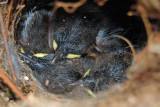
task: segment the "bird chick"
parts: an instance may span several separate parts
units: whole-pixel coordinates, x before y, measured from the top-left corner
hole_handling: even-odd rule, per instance
[[[110,26],[103,28],[98,32],[98,37],[97,35],[95,43],[96,45],[94,49],[93,47],[89,54],[83,58],[79,58],[80,61],[74,61],[75,59],[73,61],[81,64],[82,68],[89,69],[82,75],[84,75],[83,78],[76,82],[70,85],[71,86],[76,87],[78,86],[85,87],[93,91],[94,92],[98,92],[102,90],[107,89],[110,85],[111,84],[116,83],[120,83],[125,81],[126,79],[126,70],[131,63],[132,61],[132,54],[130,50],[131,49],[126,48],[128,47],[127,44],[124,43],[124,41],[118,38],[119,39],[112,38],[108,40],[106,39],[108,38],[115,35],[121,35],[123,31],[123,29],[119,27],[113,26]]]
[[[50,49],[47,43],[48,43],[48,36],[47,38],[48,32],[48,19],[49,17],[52,13],[45,10],[40,10],[42,11],[37,11],[33,12],[31,11],[22,16],[19,23],[18,28],[18,33],[19,37],[18,40],[21,45],[24,49],[26,53],[31,53],[32,55],[33,51],[35,53],[49,53],[54,51]]]
[[[71,91],[73,89],[68,85],[77,81],[82,77],[81,72],[83,72],[83,68],[82,70],[79,66],[74,65],[70,60],[62,60],[56,63],[56,65],[52,65],[47,61],[43,59],[40,59],[36,57],[31,57],[31,56],[20,53],[19,54],[24,61],[24,62],[30,66],[33,71],[33,74],[35,77],[47,91],[57,94],[63,94]]]
[[[89,8],[89,7],[93,7],[92,5],[88,5],[88,7],[85,6],[80,7],[79,11],[76,12],[72,14],[69,14],[64,11],[61,10],[56,13],[52,11],[40,10],[33,12],[32,11],[28,13],[24,16],[20,19],[24,22],[19,24],[19,32],[20,38],[19,36],[19,41],[26,52],[43,53],[49,53],[54,52],[55,56],[51,63],[54,63],[63,58],[69,58],[66,56],[72,54],[77,57],[85,54],[89,51],[89,47],[91,47],[95,42],[96,37],[99,29],[103,26],[105,15],[100,11],[99,7]],[[86,11],[80,11],[84,9],[86,9]],[[25,19],[23,17],[27,17],[27,19],[23,20]]]
[[[75,82],[71,84],[70,83],[70,87],[85,87],[91,90],[96,93],[97,92],[107,89],[110,85],[111,84],[117,83],[121,83],[125,81],[126,79],[126,70],[131,63],[132,59],[132,55],[128,52],[122,50],[123,52],[117,53],[109,52],[111,53],[105,52],[96,52],[94,51],[95,56],[86,56],[85,58],[81,58],[81,61],[85,61],[84,62],[81,66],[85,71],[83,74],[82,78],[76,82]],[[92,57],[93,58],[88,58],[88,57]],[[75,64],[75,61],[74,62]]]
[[[89,7],[93,7],[92,5],[88,5],[88,7],[87,9],[86,6],[84,6],[80,7],[75,13],[71,14],[69,14],[62,10],[57,11],[57,12],[50,21],[51,23],[50,22],[49,34],[48,34],[51,41],[49,42],[51,43],[50,46],[52,48],[54,47],[55,54],[55,58],[53,59],[52,63],[54,63],[59,60],[66,57],[69,54],[80,55],[80,56],[88,53],[90,48],[95,42],[96,37],[99,30],[104,24],[105,18],[106,20],[105,16],[98,7],[90,8]],[[85,12],[80,10],[84,10],[85,8]]]
[[[19,54],[23,59],[31,68],[33,70],[33,74],[42,85],[47,90],[53,93],[59,94],[63,94],[71,91],[75,87],[80,86],[88,88],[95,92],[108,88],[110,84],[115,83],[123,82],[126,77],[126,71],[127,67],[131,64],[132,55],[127,47],[126,43],[118,38],[113,38],[107,39],[113,35],[123,35],[124,29],[116,25],[101,11],[99,7],[93,6],[96,8],[90,8],[90,5],[86,5],[89,7],[83,6],[79,7],[79,8],[75,13],[71,14],[66,13],[64,10],[60,9],[55,13],[51,12],[53,11],[38,10],[39,16],[36,15],[36,12],[30,13],[27,18],[24,22],[22,30],[20,32],[22,35],[19,41],[25,49],[24,50],[36,52],[45,52],[55,54],[47,59],[43,58],[39,58],[22,54]],[[29,27],[33,21],[34,22],[33,27]],[[68,58],[73,58],[75,59],[68,60]],[[51,64],[50,61],[56,64]]]

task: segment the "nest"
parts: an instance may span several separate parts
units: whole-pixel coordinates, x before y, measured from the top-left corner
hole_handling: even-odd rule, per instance
[[[31,20],[24,18],[28,15],[32,15],[38,11],[42,16],[38,16],[36,20],[40,19],[43,16],[52,24],[50,17],[53,17],[50,10],[55,11],[59,19],[64,14],[62,10],[66,12],[67,15],[79,11],[81,15],[86,10],[82,7],[88,2],[86,0],[82,0],[73,2],[68,2],[54,1],[56,2],[46,1],[47,7],[42,0],[38,2],[36,1],[22,1],[18,3],[20,5],[14,5],[15,1],[10,1],[9,10],[7,10],[7,4],[3,1],[0,7],[4,9],[1,19],[1,27],[3,36],[4,44],[2,42],[1,49],[1,75],[0,73],[1,99],[2,105],[12,106],[13,102],[17,102],[15,106],[44,106],[48,105],[61,106],[75,106],[80,103],[84,106],[97,106],[102,107],[107,105],[112,106],[131,106],[135,105],[148,106],[158,105],[159,93],[159,58],[159,26],[159,21],[156,17],[160,17],[155,13],[159,10],[157,6],[149,6],[148,2],[140,0],[131,8],[137,11],[129,11],[124,9],[128,15],[137,15],[135,20],[131,18],[141,26],[140,34],[143,35],[147,35],[149,39],[146,46],[146,36],[139,37],[140,35],[131,39],[129,35],[139,34],[139,33],[135,25],[135,30],[127,34],[126,32],[121,32],[121,28],[115,30],[114,27],[110,30],[117,34],[124,34],[123,37],[118,35],[108,38],[107,46],[112,46],[113,40],[117,43],[123,44],[123,47],[130,47],[125,50],[116,52],[114,51],[118,49],[122,46],[114,43],[115,49],[105,50],[104,52],[104,47],[96,47],[107,43],[98,38],[89,49],[87,48],[85,52],[77,49],[73,51],[75,49],[73,44],[68,46],[72,47],[72,51],[68,51],[76,54],[76,52],[81,53],[81,57],[70,59],[70,55],[66,54],[66,58],[59,59],[55,65],[51,63],[56,55],[62,54],[59,50],[56,54],[58,48],[47,39],[40,36],[36,36],[28,39],[25,35],[21,36],[21,32],[23,31],[25,20]],[[108,1],[104,0],[95,0],[93,4],[95,5],[102,6],[102,9],[110,5],[114,7],[117,1],[112,0]],[[38,29],[42,29],[41,35],[47,30],[48,24],[44,25],[47,22],[43,22],[44,28],[42,27],[37,29],[32,20],[29,24],[32,25],[29,31],[33,32]],[[111,13],[115,15],[111,19],[125,28],[125,24],[116,20],[117,16],[113,11],[104,13],[108,15]],[[71,31],[73,34],[72,28],[76,28],[76,24],[74,26],[74,21],[68,18],[65,23],[69,20],[72,24],[66,25],[68,29],[66,31]],[[52,42],[55,40],[59,44],[63,42],[60,40],[65,38],[59,37],[61,39],[55,39],[51,37]],[[111,75],[113,68],[123,72],[116,74],[116,72],[112,72],[112,73],[117,75]],[[86,26],[91,32],[97,33],[95,29],[92,30],[93,26]],[[43,53],[45,52],[48,54],[44,57],[36,58],[43,54],[35,54],[38,53]],[[102,24],[99,25],[100,27],[113,24],[113,23],[103,22],[101,23],[107,23],[106,25]],[[6,35],[5,33],[4,26],[2,21],[6,21]],[[93,8],[88,11],[100,11],[95,8]],[[39,48],[34,48],[38,43],[40,44]],[[85,42],[82,42],[83,44],[88,43],[86,36]],[[143,19],[139,22],[139,15]],[[67,45],[62,47],[68,50]],[[151,3],[155,4],[159,0],[155,1]],[[79,20],[75,23],[83,23]],[[57,35],[63,29],[59,29]],[[105,18],[102,14],[98,15],[99,16]],[[92,37],[88,36],[90,42]],[[73,19],[77,18],[73,14]],[[130,23],[127,19],[125,23]],[[54,24],[58,26],[62,23]],[[48,44],[44,46],[46,40]],[[17,7],[12,10],[13,6]],[[13,17],[10,18],[11,12]],[[49,28],[53,27],[49,24]],[[73,24],[74,27],[69,28]],[[34,42],[30,42],[32,38]],[[75,46],[78,46],[78,41]],[[41,101],[45,102],[42,105]],[[54,85],[59,83],[61,85]],[[85,35],[86,31],[82,34]],[[46,11],[43,11],[44,7]],[[37,23],[41,25],[41,22]],[[84,38],[78,38],[82,40]],[[80,47],[84,47],[81,44]],[[114,68],[115,65],[118,68]],[[62,71],[57,73],[56,71]],[[34,11],[33,13],[29,11]],[[52,50],[49,48],[52,47]],[[104,58],[107,57],[107,60]],[[129,8],[130,4],[127,8]],[[7,15],[7,11],[9,11]],[[100,60],[100,62],[96,62]]]

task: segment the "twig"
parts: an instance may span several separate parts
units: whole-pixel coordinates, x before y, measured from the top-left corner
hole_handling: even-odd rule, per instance
[[[0,49],[0,58],[2,58],[4,51],[4,49]]]
[[[147,14],[145,10],[142,6],[138,6],[138,10],[140,11],[140,15],[143,21],[146,31],[148,39],[150,38],[152,33],[151,26],[150,22],[149,22]]]
[[[15,8],[19,10],[18,11],[14,17],[12,23],[13,21],[11,28],[11,35],[13,38],[14,32],[14,30],[17,29],[17,24],[16,20],[19,15],[19,14],[25,6],[24,4],[24,0],[21,0],[21,3],[19,7],[19,5]],[[16,26],[15,24],[16,22]]]
[[[6,30],[5,34],[6,32],[6,37],[8,41],[8,32],[10,21],[11,14],[13,6],[13,0],[11,0],[9,7],[9,11],[7,17]]]
[[[3,81],[11,88],[14,93],[20,97],[20,99],[25,100],[26,100],[26,98],[17,88],[5,74],[2,72],[5,72],[0,69],[0,79],[1,77]]]
[[[99,5],[97,6],[102,6],[109,0],[94,0],[94,2],[95,2]]]
[[[111,36],[105,39],[106,40],[110,39],[111,38],[115,38],[113,37],[119,38],[125,41],[129,46],[130,47],[133,54],[134,59],[136,54],[136,53],[134,48],[131,42],[126,38],[122,36],[118,35],[111,35]]]
[[[1,29],[4,41],[5,48],[7,55],[8,62],[10,67],[10,69],[13,79],[16,84],[17,80],[14,70],[13,64],[11,58],[8,44],[7,39],[5,35],[5,32],[3,20],[2,15],[0,10],[0,21]]]
[[[34,89],[32,89],[33,91],[34,96],[36,92],[36,86],[35,81],[31,75],[30,78],[33,84],[33,86],[32,88]]]
[[[21,11],[25,6],[26,5],[22,5],[18,7],[19,9],[17,13],[15,15],[13,19],[13,23],[11,29],[11,36],[15,35],[14,34],[14,28],[16,20],[18,16]]]
[[[0,101],[1,107],[6,107],[7,104],[6,103],[4,100],[4,98],[3,100],[1,96],[0,98]]]
[[[76,9],[85,3],[86,3],[87,0],[81,0],[75,3],[73,3],[69,2],[69,3],[58,1],[53,2],[55,3],[55,8],[54,6],[53,11],[56,11],[58,8],[63,7],[65,11],[69,13],[73,13]]]
[[[0,5],[7,4],[8,2],[8,0],[7,0],[3,2],[0,2]]]

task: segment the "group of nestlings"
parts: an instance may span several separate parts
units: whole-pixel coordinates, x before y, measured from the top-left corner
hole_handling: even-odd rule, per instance
[[[100,8],[91,6],[87,6],[87,11],[85,6],[81,6],[77,11],[72,14],[66,13],[63,9],[59,9],[55,14],[52,10],[48,10],[42,9],[28,12],[21,16],[18,27],[18,43],[20,44],[19,55],[26,64],[33,70],[33,74],[37,80],[41,83],[44,88],[50,92],[58,94],[62,94],[70,92],[77,87],[83,87],[90,90],[95,93],[108,88],[111,84],[124,82],[126,79],[126,71],[127,67],[131,64],[133,55],[127,43],[123,40],[117,37],[111,37],[116,35],[120,35],[125,37],[127,31],[123,28],[115,23],[100,10]]]

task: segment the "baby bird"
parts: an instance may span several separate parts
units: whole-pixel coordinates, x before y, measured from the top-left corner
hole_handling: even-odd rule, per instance
[[[119,83],[121,83],[125,81],[126,79],[126,70],[131,63],[132,59],[132,54],[122,48],[118,50],[122,52],[101,52],[95,51],[97,50],[92,51],[93,56],[87,56],[84,58],[79,58],[80,61],[75,61],[76,59],[73,60],[73,63],[77,63],[84,69],[82,78],[76,82],[70,84],[70,87],[76,87],[78,86],[85,87],[91,90],[96,93],[97,92],[101,91],[108,88],[110,84]]]
[[[73,88],[81,86],[89,89],[95,92],[103,90],[109,87],[110,84],[123,82],[126,78],[126,71],[127,67],[131,64],[132,56],[129,49],[127,48],[128,46],[124,41],[118,38],[110,38],[111,36],[116,35],[121,35],[125,36],[124,30],[121,26],[116,25],[101,11],[100,7],[89,5],[85,5],[80,7],[75,13],[71,14],[66,13],[63,9],[59,9],[56,14],[51,11],[42,10],[38,10],[35,12],[31,12],[27,15],[27,19],[23,21],[22,26],[20,23],[20,35],[19,41],[24,49],[25,54],[19,53],[23,60],[30,66],[33,71],[33,74],[46,90],[53,93],[59,94],[63,94],[72,91]],[[49,57],[38,58],[31,55],[27,53],[48,53],[47,56]]]
[[[48,53],[53,52],[53,50],[49,48],[48,44],[48,36],[47,38],[48,32],[48,19],[49,17],[52,13],[45,10],[40,10],[42,11],[38,11],[34,12],[30,11],[31,12],[27,13],[21,17],[18,27],[18,33],[19,37],[18,40],[21,45],[26,53],[31,53],[32,55],[33,51],[35,53]]]
[[[115,82],[121,82],[125,80],[125,75],[126,71],[125,71],[129,64],[122,63],[124,55],[123,52],[119,54],[113,52],[118,52],[114,50],[111,52],[110,50],[116,47],[115,49],[123,50],[122,45],[121,46],[122,40],[116,39],[104,40],[112,35],[118,35],[122,34],[123,30],[122,28],[114,26],[109,20],[103,20],[99,17],[95,15],[95,17],[90,22],[89,19],[84,19],[80,15],[74,14],[70,15],[66,14],[66,16],[62,15],[62,13],[57,13],[57,18],[52,14],[46,11],[40,10],[39,13],[40,17],[38,22],[42,22],[33,26],[38,27],[39,29],[44,32],[44,29],[41,29],[40,25],[45,25],[48,21],[48,28],[45,28],[46,32],[36,36],[35,28],[31,29],[31,35],[27,35],[27,33],[24,33],[25,29],[22,30],[23,37],[30,42],[28,48],[28,52],[30,49],[36,52],[46,52],[46,48],[51,51],[51,50],[55,50],[53,57],[52,64],[48,62],[50,59],[48,60],[40,58],[26,56],[23,54],[19,54],[32,69],[34,71],[33,73],[36,78],[42,85],[44,87],[49,91],[53,93],[59,94],[63,94],[71,91],[74,87],[78,86],[82,86],[90,89],[95,92],[108,88],[108,85]],[[65,57],[67,58],[70,54],[75,55],[79,55],[80,58],[76,58],[72,61],[65,59],[61,59]],[[42,48],[38,47],[38,42],[43,44]],[[97,22],[97,20],[103,21],[105,23]],[[48,20],[46,21],[45,19],[43,23],[44,16]],[[78,63],[75,63],[76,60],[80,60]],[[89,53],[94,54],[89,56]],[[86,74],[87,71],[91,73]],[[90,17],[86,15],[86,18]],[[88,12],[84,14],[89,14]],[[96,14],[95,12],[91,14]],[[26,24],[26,29],[28,26]],[[30,29],[28,28],[26,31]],[[33,40],[29,39],[33,38]],[[35,17],[38,18],[38,16]]]
[[[57,94],[64,94],[71,91],[72,89],[69,85],[77,81],[81,78],[81,72],[83,72],[83,68],[82,70],[79,66],[74,65],[70,60],[62,60],[57,62],[56,65],[52,65],[48,62],[46,60],[40,59],[36,57],[27,55],[20,53],[19,54],[24,61],[24,62],[30,66],[33,71],[33,74],[35,77],[47,91]]]
[[[102,11],[98,7],[91,5],[86,5],[88,6],[86,9],[86,6],[81,6],[75,13],[71,14],[66,13],[64,10],[58,10],[56,14],[50,20],[49,29],[49,35],[48,33],[50,40],[50,47],[53,48],[54,48],[55,54],[55,56],[52,62],[53,63],[64,58],[68,58],[68,55],[72,54],[74,59],[75,58],[81,56],[82,56],[88,53],[90,49],[95,43],[96,37],[99,30],[104,24],[104,22],[106,18]],[[86,11],[81,11],[84,10]]]
[[[71,14],[66,13],[64,10],[60,10],[55,13],[53,11],[39,10],[38,10],[34,12],[30,12],[26,14],[27,19],[23,21],[19,25],[19,41],[26,52],[35,53],[49,53],[53,52],[55,53],[55,57],[53,58],[52,63],[54,63],[59,60],[63,58],[70,58],[70,54],[73,58],[82,56],[88,53],[89,50],[95,42],[96,37],[99,30],[104,24],[105,16],[98,7],[96,7],[92,5],[86,5],[89,7],[84,6],[80,7],[75,13]],[[23,20],[25,16],[24,16],[20,19]],[[85,11],[80,11],[82,10],[87,10]]]
[[[94,48],[83,58],[79,58],[80,61],[74,61],[78,59],[73,59],[73,63],[79,63],[86,72],[84,72],[83,77],[83,78],[76,82],[70,85],[72,87],[76,87],[78,86],[85,87],[91,90],[95,93],[108,88],[110,84],[116,83],[120,83],[125,81],[126,79],[126,70],[131,63],[132,59],[132,54],[128,48],[127,44],[124,43],[124,41],[118,38],[112,38],[107,40],[107,38],[108,38],[115,35],[120,35],[123,33],[123,29],[119,27],[112,26],[108,27],[110,26],[107,27],[102,29],[98,32],[98,36],[96,38],[95,44],[96,44],[95,48]]]

